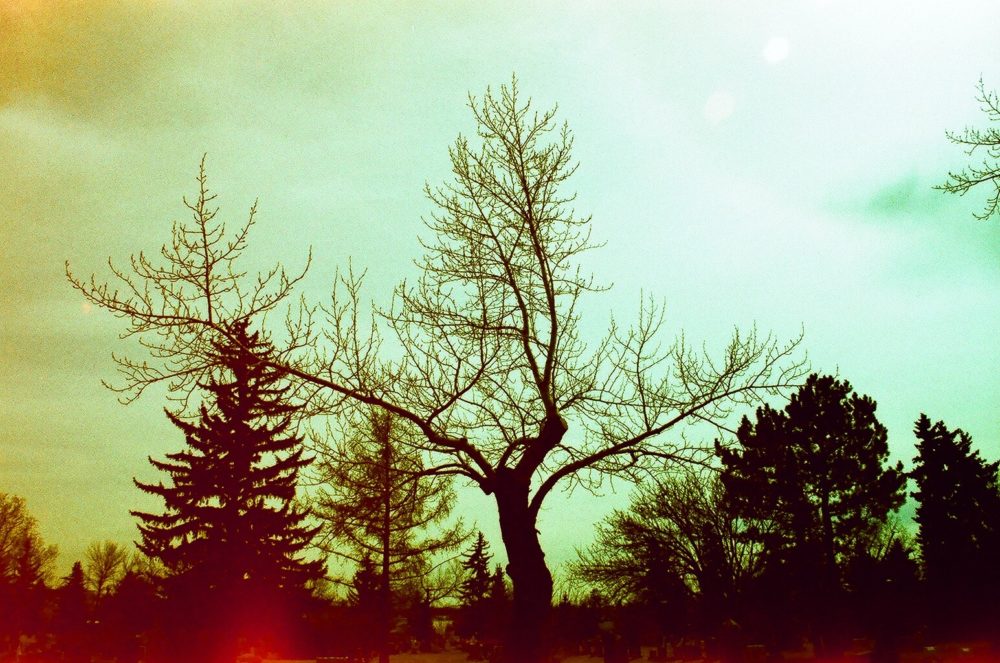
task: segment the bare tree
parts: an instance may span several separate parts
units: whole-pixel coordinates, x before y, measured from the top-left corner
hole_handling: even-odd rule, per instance
[[[131,558],[129,551],[123,546],[111,540],[106,540],[102,542],[96,541],[89,544],[84,554],[84,570],[86,583],[89,589],[94,592],[98,602],[111,593],[129,569]]]
[[[973,214],[978,220],[985,220],[1000,213],[1000,128],[992,126],[985,129],[967,127],[960,132],[946,132],[947,138],[953,143],[961,146],[969,157],[982,156],[981,163],[970,165],[960,171],[949,171],[947,181],[935,188],[951,193],[962,195],[982,184],[989,192],[982,212]],[[996,91],[987,91],[981,78],[976,88],[978,92],[977,99],[989,122],[1000,123],[1000,98]]]
[[[0,583],[15,583],[23,567],[26,563],[43,583],[52,580],[53,567],[57,553],[56,545],[45,545],[38,530],[37,520],[27,511],[25,498],[0,492]],[[25,551],[29,551],[30,559],[24,560]]]
[[[437,555],[453,551],[468,537],[461,521],[447,524],[455,499],[450,477],[426,473],[423,458],[406,436],[413,435],[404,422],[380,409],[368,406],[350,422],[354,426],[333,445],[318,440],[317,459],[312,472],[321,488],[313,501],[313,512],[322,522],[320,549],[360,566],[366,559],[374,562],[379,584],[377,615],[380,630],[379,659],[387,663],[391,652],[389,639],[393,617],[393,592],[405,588],[431,589],[434,584],[427,576],[436,568]]]
[[[580,555],[573,569],[581,579],[600,585],[611,599],[656,602],[668,598],[671,592],[696,592],[714,626],[727,616],[724,611],[732,608],[736,597],[763,568],[762,546],[745,537],[745,524],[726,507],[724,489],[718,474],[710,469],[699,472],[682,470],[640,485],[627,511],[616,511],[599,526],[596,542]]]
[[[166,385],[169,396],[188,409],[192,395],[217,369],[222,359],[213,341],[233,338],[232,328],[275,310],[288,297],[307,271],[309,260],[301,273],[290,276],[281,266],[249,278],[236,264],[247,245],[248,234],[256,221],[257,202],[252,205],[246,220],[231,231],[217,218],[218,208],[212,206],[216,196],[208,190],[204,156],[197,177],[199,188],[195,201],[183,200],[192,217],[187,223],[173,222],[170,244],[162,245],[156,258],[141,252],[131,257],[128,266],[117,265],[109,259],[108,264],[113,278],[104,283],[93,276],[86,282],[73,277],[66,262],[66,271],[71,284],[88,299],[127,323],[120,338],[137,340],[144,358],[140,359],[113,353],[121,382],[103,382],[126,404],[133,402],[151,385]],[[293,341],[283,345],[274,363],[287,360],[299,347]]]
[[[564,186],[575,170],[570,129],[555,123],[555,111],[535,112],[513,82],[468,103],[476,122],[476,139],[460,136],[449,152],[454,180],[425,191],[437,210],[429,217],[418,279],[398,285],[391,307],[364,314],[360,301],[360,280],[350,272],[338,277],[331,303],[321,307],[302,304],[291,308],[281,332],[284,351],[271,361],[307,389],[312,412],[336,412],[348,400],[380,407],[419,431],[418,448],[429,455],[433,472],[464,477],[495,498],[514,591],[514,638],[507,656],[522,662],[539,659],[553,585],[535,527],[541,504],[557,485],[596,487],[607,474],[623,474],[649,461],[687,461],[711,453],[709,446],[688,442],[679,427],[693,421],[727,428],[734,408],[752,405],[797,381],[803,372],[796,339],[784,344],[767,335],[737,332],[718,355],[690,346],[682,336],[670,344],[662,344],[663,307],[646,301],[633,328],[612,324],[606,336],[588,347],[581,326],[581,298],[599,288],[577,262],[590,249],[589,218],[576,215]],[[85,298],[127,320],[126,335],[138,336],[152,356],[140,359],[118,358],[123,380],[117,387],[128,400],[152,384],[166,382],[182,397],[215,362],[208,337],[227,334],[220,315],[246,317],[273,310],[297,283],[279,267],[243,285],[232,263],[245,244],[246,229],[227,242],[215,222],[202,170],[193,226],[175,225],[173,244],[164,248],[162,267],[139,254],[128,270],[112,267],[114,284],[68,277]],[[392,352],[382,351],[383,335],[392,343]]]
[[[0,492],[0,658],[6,660],[7,655],[13,658],[21,636],[43,632],[45,603],[47,599],[46,585],[51,581],[57,550],[56,546],[44,544],[35,519],[27,510],[25,500],[21,497]]]

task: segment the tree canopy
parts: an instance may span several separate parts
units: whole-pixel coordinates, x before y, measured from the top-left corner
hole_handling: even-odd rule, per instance
[[[323,525],[317,543],[326,553],[347,559],[359,568],[354,578],[354,588],[360,598],[367,574],[373,573],[378,589],[374,596],[373,617],[381,634],[379,650],[380,661],[388,661],[390,652],[389,635],[394,615],[393,594],[429,574],[438,560],[434,558],[458,547],[467,538],[462,522],[447,523],[455,500],[450,477],[427,473],[422,455],[409,438],[405,422],[381,410],[366,406],[349,424],[349,429],[336,441],[318,440],[319,458],[313,473],[319,487],[312,501],[314,512]]]
[[[795,384],[803,372],[795,338],[787,344],[755,331],[737,332],[719,353],[698,349],[680,336],[672,343],[663,340],[663,308],[645,301],[633,326],[611,324],[605,337],[587,341],[581,321],[583,297],[601,288],[579,262],[592,248],[589,217],[576,213],[567,185],[575,170],[572,132],[555,121],[555,109],[539,111],[521,94],[516,80],[469,102],[475,125],[474,137],[460,136],[449,150],[452,180],[425,189],[431,205],[416,278],[398,285],[391,304],[368,315],[361,304],[361,282],[349,271],[338,278],[331,301],[323,305],[301,302],[289,310],[276,352],[257,358],[292,378],[307,404],[302,414],[339,412],[346,399],[384,409],[420,432],[420,445],[435,472],[464,476],[495,498],[513,585],[515,629],[522,633],[508,656],[527,662],[542,658],[542,638],[551,600],[552,582],[537,535],[536,522],[542,503],[557,485],[596,488],[607,474],[624,474],[645,461],[683,461],[706,451],[674,430],[692,421],[725,428],[736,408],[753,405]],[[172,243],[164,248],[161,261],[139,253],[127,268],[114,267],[111,280],[68,278],[87,300],[126,320],[125,336],[139,336],[150,356],[119,359],[124,398],[135,398],[152,384],[167,383],[181,399],[218,366],[217,338],[240,344],[224,320],[246,320],[279,307],[301,278],[278,268],[247,279],[236,266],[255,214],[231,236],[217,220],[202,168],[198,198],[189,204],[193,223],[175,224]]]
[[[762,544],[764,559],[762,590],[770,597],[768,609],[775,623],[801,622],[803,628],[816,629],[822,647],[834,646],[827,636],[841,630],[842,620],[849,619],[844,588],[845,572],[853,560],[868,554],[871,542],[879,536],[889,514],[903,503],[905,478],[901,463],[887,468],[888,449],[886,429],[875,416],[876,404],[871,398],[853,393],[849,382],[813,373],[792,397],[781,412],[766,405],[756,411],[756,422],[744,417],[738,429],[734,446],[717,445],[728,503],[734,514],[748,522],[746,535]]]
[[[731,505],[740,516],[754,522],[769,555],[781,557],[786,550],[812,546],[815,566],[833,572],[876,535],[889,513],[901,506],[905,479],[900,462],[894,467],[885,467],[888,454],[886,429],[875,417],[876,404],[871,398],[853,393],[849,382],[813,373],[780,412],[767,405],[757,410],[755,423],[744,417],[737,433],[735,447],[717,446],[724,467],[723,479]]]
[[[315,581],[326,574],[323,561],[306,559],[305,552],[318,530],[305,524],[307,512],[295,504],[298,472],[310,462],[303,454],[302,440],[292,426],[297,406],[288,400],[284,374],[258,358],[269,356],[271,348],[241,320],[229,328],[236,342],[213,341],[220,368],[202,387],[206,393],[197,420],[191,422],[168,410],[167,416],[184,434],[186,447],[161,461],[150,459],[152,466],[170,476],[169,484],[135,482],[140,489],[163,500],[164,513],[132,512],[140,521],[141,551],[163,563],[169,574],[167,589],[177,618],[201,629],[227,622],[235,632],[265,638],[262,614],[279,619],[282,606],[302,599]],[[197,649],[185,655],[210,655]]]
[[[996,589],[1000,589],[1000,574],[996,562],[1000,549],[1000,485],[997,480],[1000,461],[987,463],[972,446],[972,438],[961,429],[949,430],[942,420],[934,423],[922,413],[916,423],[917,451],[911,476],[918,487],[912,496],[917,500],[916,520],[918,527],[917,540],[922,558],[924,575],[931,603],[939,612],[943,606],[949,606],[938,615],[937,623],[952,626],[962,622],[969,624],[998,613],[994,606]]]

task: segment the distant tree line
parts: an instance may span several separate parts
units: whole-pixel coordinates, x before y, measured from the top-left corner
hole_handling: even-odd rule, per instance
[[[717,442],[717,466],[706,470],[668,470],[637,490],[630,509],[615,512],[598,528],[596,542],[581,554],[574,570],[613,604],[642,608],[661,633],[673,636],[696,635],[721,643],[765,643],[773,649],[796,648],[807,638],[819,655],[843,652],[853,638],[871,638],[882,660],[891,660],[906,643],[989,636],[1000,616],[995,598],[1000,588],[1000,489],[997,463],[983,461],[967,434],[921,415],[915,427],[917,453],[908,473],[900,463],[889,465],[885,430],[875,417],[875,401],[852,392],[849,382],[812,374],[781,411],[766,405],[757,410],[754,422],[744,417],[731,443]],[[916,529],[915,537],[895,513],[904,501],[907,479],[915,487]]]
[[[138,486],[164,501],[164,513],[136,512],[142,537],[137,551],[110,541],[94,542],[63,579],[54,578],[55,547],[44,544],[22,498],[0,494],[0,655],[43,653],[65,660],[233,660],[241,653],[380,655],[406,649],[433,650],[444,645],[443,623],[474,660],[494,658],[512,625],[513,609],[507,577],[482,534],[436,567],[434,553],[453,551],[469,539],[459,526],[442,522],[444,484],[420,484],[425,478],[413,458],[402,454],[388,419],[376,413],[347,439],[349,465],[325,466],[325,474],[339,469],[347,495],[322,492],[317,505],[334,512],[317,519],[292,498],[306,461],[301,438],[289,429],[291,410],[277,374],[237,350],[222,347],[233,375],[209,382],[201,416],[194,422],[169,415],[187,439],[184,450],[152,463],[172,481]],[[808,640],[819,655],[837,655],[855,638],[870,638],[881,660],[895,660],[901,647],[989,634],[1000,616],[995,597],[1000,587],[1000,505],[999,462],[985,462],[966,433],[921,415],[915,424],[916,454],[910,469],[888,464],[886,431],[876,418],[874,400],[854,393],[848,381],[813,374],[780,410],[766,404],[740,422],[732,440],[716,442],[716,463],[708,467],[666,468],[638,484],[631,507],[608,516],[572,570],[593,591],[555,603],[552,642],[567,651],[606,652],[643,642],[701,638],[722,657],[751,642],[786,650]],[[326,556],[340,540],[355,569],[346,579],[327,575]],[[897,516],[909,480],[916,505],[915,533]],[[243,329],[248,347],[261,341]],[[330,591],[340,581],[347,593]]]

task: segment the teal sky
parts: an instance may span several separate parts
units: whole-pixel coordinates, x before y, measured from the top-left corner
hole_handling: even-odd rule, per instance
[[[148,507],[130,479],[156,479],[145,459],[177,448],[183,441],[162,415],[163,395],[152,393],[126,409],[99,381],[112,376],[118,326],[108,315],[86,307],[62,276],[65,259],[80,273],[100,272],[108,255],[118,259],[165,242],[204,152],[224,216],[239,220],[259,196],[260,220],[249,258],[257,264],[300,265],[311,245],[315,261],[305,293],[322,298],[334,270],[349,260],[369,271],[369,293],[384,303],[394,282],[412,273],[421,217],[431,210],[420,190],[448,177],[447,145],[473,128],[464,98],[518,76],[523,90],[544,107],[555,104],[576,135],[578,210],[593,214],[594,237],[607,244],[584,264],[614,289],[588,302],[588,330],[598,337],[611,317],[631,319],[642,292],[667,301],[670,329],[718,344],[736,324],[794,336],[802,325],[813,368],[839,374],[878,402],[894,455],[908,463],[914,453],[911,426],[921,412],[968,430],[987,458],[1000,458],[1000,222],[973,221],[982,197],[953,198],[931,189],[965,161],[943,132],[983,121],[974,98],[977,79],[1000,88],[1000,3],[988,2],[794,0],[789,2],[516,3],[241,2],[0,2],[0,490],[25,496],[47,540],[60,546],[64,568],[94,539],[135,539],[129,508]],[[589,542],[592,524],[625,498],[626,486],[610,500],[552,495],[542,516],[543,543],[556,566]],[[464,491],[461,510],[480,524],[498,552],[502,547],[489,501]]]

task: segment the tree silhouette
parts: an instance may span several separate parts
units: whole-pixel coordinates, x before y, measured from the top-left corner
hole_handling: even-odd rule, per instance
[[[689,422],[727,427],[734,408],[758,404],[801,379],[801,363],[795,357],[798,339],[784,345],[770,336],[737,332],[719,355],[694,349],[683,338],[662,345],[663,308],[645,301],[632,329],[612,324],[606,336],[587,346],[581,321],[584,296],[601,288],[582,269],[578,260],[591,248],[589,220],[572,210],[573,194],[563,190],[574,172],[572,132],[555,122],[555,110],[536,112],[515,81],[468,103],[476,123],[474,139],[459,137],[449,152],[454,180],[425,192],[436,209],[428,219],[418,277],[397,287],[393,305],[369,319],[360,303],[361,281],[350,272],[338,278],[332,301],[322,308],[302,302],[286,319],[280,351],[259,359],[293,377],[310,405],[302,414],[340,412],[346,399],[376,406],[406,421],[419,432],[433,471],[464,476],[495,499],[513,587],[515,633],[506,657],[519,663],[541,660],[552,595],[552,579],[538,538],[537,519],[544,500],[559,485],[596,489],[607,474],[626,475],[642,463],[701,459],[707,450],[679,435],[664,435]],[[244,320],[278,307],[300,280],[278,267],[258,278],[243,279],[235,265],[254,217],[229,239],[215,217],[202,168],[198,200],[188,204],[194,223],[177,225],[159,263],[140,253],[129,268],[115,267],[111,282],[67,276],[86,299],[125,320],[125,336],[138,336],[150,350],[150,357],[118,359],[123,381],[116,386],[126,401],[138,397],[149,385],[167,383],[181,401],[218,365],[213,340],[238,341],[220,320]],[[382,352],[383,335],[392,340],[394,352]]]
[[[678,624],[686,624],[709,636],[725,619],[739,616],[740,595],[750,579],[758,573],[761,561],[759,544],[744,537],[743,524],[727,508],[722,484],[717,473],[687,471],[667,475],[639,485],[627,510],[614,512],[599,525],[595,542],[589,549],[581,553],[573,571],[586,581],[598,584],[614,601],[635,603],[657,611],[665,619]]]
[[[463,564],[466,574],[460,588],[461,601],[467,606],[476,604],[484,600],[488,597],[492,584],[492,575],[490,569],[490,562],[493,556],[489,551],[489,546],[482,532],[478,532],[474,543],[464,557]]]
[[[916,559],[916,551],[912,538],[895,519],[891,519],[874,543],[865,553],[857,555],[847,567],[847,584],[851,593],[852,611],[857,621],[852,625],[859,633],[865,633],[874,638],[875,644],[872,661],[898,661],[904,636],[915,631],[922,616],[920,596],[919,568]]]
[[[313,501],[315,513],[323,523],[323,536],[320,544],[325,551],[359,565],[359,573],[368,573],[368,565],[374,565],[379,585],[375,610],[380,660],[385,663],[391,654],[389,638],[393,619],[392,590],[429,573],[434,556],[455,549],[467,538],[461,521],[446,526],[454,501],[450,477],[430,474],[424,469],[422,454],[414,446],[405,422],[376,408],[366,408],[361,416],[354,419],[354,427],[335,446],[323,445],[314,473],[321,488]]]
[[[962,170],[949,172],[946,182],[936,187],[945,192],[962,195],[981,185],[988,189],[992,189],[981,212],[973,215],[980,220],[985,220],[1000,213],[1000,127],[991,126],[985,129],[980,129],[969,127],[960,132],[946,132],[947,138],[953,143],[962,147],[969,157],[982,156],[981,163],[968,166]],[[1000,96],[994,91],[987,91],[981,78],[977,86],[978,94],[977,99],[986,118],[992,123],[1000,123]]]
[[[487,622],[487,635],[497,639],[503,636],[509,627],[510,617],[510,595],[507,580],[507,576],[501,565],[496,564],[490,578],[490,587],[486,601],[488,609]]]
[[[902,505],[905,476],[900,465],[885,468],[888,451],[885,428],[875,418],[875,401],[852,392],[849,382],[812,374],[781,412],[766,405],[757,410],[755,424],[744,418],[737,432],[737,447],[716,446],[724,467],[722,478],[733,513],[750,522],[749,534],[764,546],[767,582],[773,583],[772,595],[779,599],[782,584],[789,589],[789,608],[829,635],[837,626],[844,567],[883,526],[889,513]]]
[[[481,530],[472,545],[463,557],[462,564],[464,577],[459,588],[459,595],[462,607],[461,618],[461,630],[468,635],[474,635],[481,639],[487,629],[488,601],[493,585],[493,575],[491,571],[492,553],[489,552],[489,545]]]
[[[949,430],[941,420],[934,424],[922,413],[916,423],[917,451],[911,475],[918,489],[912,495],[917,501],[916,520],[919,526],[917,538],[934,623],[946,630],[964,625],[969,628],[980,628],[996,616],[995,595],[1000,586],[996,558],[1000,552],[1000,494],[998,490],[998,462],[988,463],[973,449],[971,437],[961,429]]]
[[[130,564],[116,586],[114,592],[106,598],[102,605],[102,629],[105,635],[103,647],[107,657],[122,660],[142,660],[142,646],[148,647],[157,632],[158,616],[166,609],[159,594],[160,578],[150,573],[149,569],[137,564]]]
[[[42,626],[46,584],[51,577],[57,550],[55,546],[46,545],[39,534],[36,520],[27,510],[25,500],[20,497],[0,492],[0,655],[13,652],[21,635],[37,635]]]
[[[126,573],[130,555],[124,547],[112,540],[102,542],[92,542],[87,548],[84,555],[85,575],[88,586],[94,593],[99,604],[105,595],[111,593]]]
[[[235,343],[214,343],[221,371],[202,386],[207,395],[197,421],[186,421],[168,410],[167,417],[185,434],[186,448],[160,461],[149,459],[155,468],[170,475],[170,485],[135,482],[141,490],[164,500],[164,513],[131,512],[140,519],[141,551],[162,562],[168,571],[167,590],[178,616],[202,625],[206,636],[223,643],[227,633],[208,634],[207,630],[229,628],[234,635],[265,637],[268,618],[280,625],[282,605],[292,605],[325,570],[322,561],[306,561],[301,555],[318,531],[303,524],[308,513],[294,505],[298,472],[310,462],[303,456],[302,439],[291,428],[297,406],[288,402],[283,373],[258,359],[270,355],[271,347],[241,321],[230,327]]]
[[[63,583],[56,591],[56,610],[53,622],[53,629],[57,644],[57,648],[65,660],[71,660],[75,657],[85,658],[87,654],[87,621],[90,610],[88,593],[85,576],[81,562],[74,562],[69,575],[63,578]]]
[[[363,650],[366,659],[370,653],[379,651],[385,636],[381,620],[383,616],[381,595],[382,589],[381,575],[371,556],[365,556],[358,564],[348,588],[347,602],[352,609],[357,631],[354,643]]]

